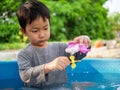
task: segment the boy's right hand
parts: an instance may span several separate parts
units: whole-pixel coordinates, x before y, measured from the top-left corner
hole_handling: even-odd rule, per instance
[[[45,64],[45,73],[48,73],[50,71],[59,70],[63,70],[70,64],[70,60],[67,58],[69,57],[61,56],[57,58],[50,62]]]

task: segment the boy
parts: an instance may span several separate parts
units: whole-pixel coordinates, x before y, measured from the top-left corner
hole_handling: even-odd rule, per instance
[[[49,22],[50,20],[50,16],[49,9],[42,3],[35,0],[31,0],[30,2],[27,2],[20,7],[17,12],[17,15],[19,22],[21,29],[20,27],[21,32],[29,38],[30,42],[30,43],[27,47],[20,51],[17,57],[19,68],[20,76],[23,81],[27,86],[32,87],[38,87],[40,88],[47,85],[49,86],[49,85],[65,83],[67,80],[66,72],[65,69],[70,63],[70,61],[68,57],[69,55],[65,52],[65,48],[68,46],[64,43],[48,43],[48,39],[50,38],[50,26]],[[78,42],[81,44],[85,44],[88,46],[90,46],[91,42],[89,38],[86,36],[79,36],[73,39],[74,42]],[[79,59],[83,58],[85,55],[82,56],[78,53],[75,54],[76,58]]]

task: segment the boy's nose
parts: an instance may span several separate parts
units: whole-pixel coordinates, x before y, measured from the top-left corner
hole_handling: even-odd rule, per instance
[[[39,35],[40,38],[44,37],[46,35],[42,32],[40,32]]]

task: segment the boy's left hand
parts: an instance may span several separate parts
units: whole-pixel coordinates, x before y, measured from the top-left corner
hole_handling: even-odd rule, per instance
[[[79,36],[73,39],[74,42],[79,42],[80,44],[84,44],[88,47],[92,46],[91,45],[91,41],[89,37],[85,35],[81,35],[83,36]]]

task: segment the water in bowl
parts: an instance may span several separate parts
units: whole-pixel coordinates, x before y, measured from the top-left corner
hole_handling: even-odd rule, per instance
[[[42,89],[32,88],[28,88],[24,87],[19,89],[20,90],[120,90],[120,74],[116,73],[112,74],[111,73],[103,74],[98,74],[94,73],[90,74],[89,73],[85,74],[82,73],[78,74],[72,74],[68,76],[71,77],[66,84],[58,85],[59,86],[46,87]]]

